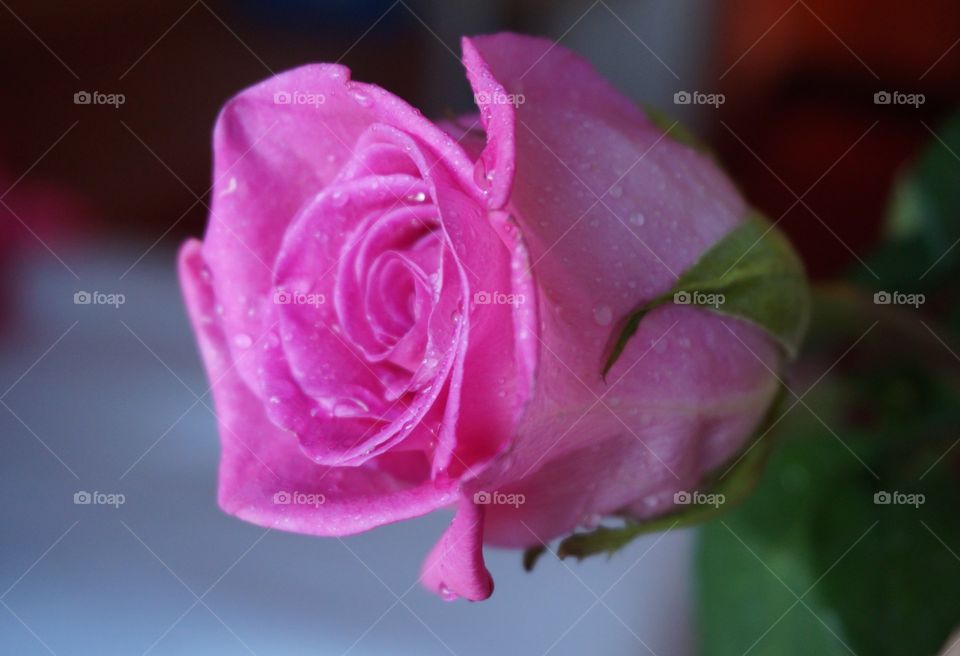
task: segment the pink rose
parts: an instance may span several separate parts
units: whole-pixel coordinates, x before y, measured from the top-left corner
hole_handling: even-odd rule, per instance
[[[622,321],[635,307],[665,292],[704,252],[743,221],[749,210],[711,159],[672,139],[572,53],[543,39],[500,34],[463,39],[464,64],[480,108],[480,117],[442,128],[384,89],[350,80],[350,71],[339,65],[311,65],[278,75],[238,94],[222,111],[214,131],[215,183],[210,223],[204,240],[185,243],[180,256],[181,283],[213,389],[222,440],[219,502],[224,511],[260,525],[316,535],[345,535],[456,505],[454,520],[425,562],[423,582],[446,598],[484,599],[494,588],[483,561],[482,543],[521,548],[538,545],[605,514],[621,511],[642,519],[673,509],[673,493],[691,488],[740,449],[773,398],[781,353],[775,341],[756,325],[691,306],[663,305],[648,314],[605,379],[600,373]]]

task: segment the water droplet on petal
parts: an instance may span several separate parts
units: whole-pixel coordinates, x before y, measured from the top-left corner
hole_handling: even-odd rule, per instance
[[[372,103],[371,98],[367,95],[359,91],[353,91],[351,95],[352,95],[355,101],[362,106],[369,107]]]
[[[600,524],[603,518],[598,514],[589,514],[583,517],[580,524],[584,529],[591,530],[596,529]]]
[[[457,595],[451,591],[445,583],[440,583],[438,590],[440,595],[443,600],[448,601],[452,601],[456,599]]]
[[[489,193],[490,183],[492,179],[492,173],[487,171],[486,164],[482,158],[481,158],[476,161],[473,173],[473,180],[484,193]]]
[[[630,223],[636,226],[640,226],[644,225],[645,221],[645,217],[642,212],[637,212],[632,214],[629,219]]]
[[[252,340],[250,336],[244,333],[240,333],[235,336],[234,341],[235,345],[239,348],[245,349],[250,347],[252,343]]]
[[[595,321],[598,325],[605,326],[609,325],[612,320],[612,311],[609,306],[603,305],[605,306],[599,306],[593,309],[593,316]]]
[[[332,412],[333,416],[339,418],[345,418],[356,417],[369,412],[369,407],[363,402],[358,399],[340,399],[334,404]]]
[[[338,207],[344,206],[347,202],[347,196],[341,191],[337,190],[332,193],[331,199],[334,205]]]

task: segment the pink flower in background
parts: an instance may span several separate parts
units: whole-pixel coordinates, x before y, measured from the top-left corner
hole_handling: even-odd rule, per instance
[[[7,320],[16,314],[9,309],[13,306],[14,289],[11,283],[15,278],[14,268],[21,263],[23,256],[39,253],[44,257],[57,250],[81,240],[95,224],[92,208],[85,197],[56,182],[31,179],[26,176],[18,177],[0,163],[0,265],[4,270],[6,284],[0,285],[0,330],[7,328]]]
[[[93,211],[87,198],[59,182],[36,178],[28,168],[27,175],[17,176],[5,163],[0,163],[0,228],[6,237],[0,241],[0,248],[44,249],[72,243],[81,239],[83,235],[90,232],[94,226]]]
[[[542,39],[501,34],[463,40],[464,64],[481,112],[478,118],[442,128],[384,89],[350,80],[349,70],[337,65],[310,65],[279,75],[242,92],[224,107],[214,132],[215,184],[209,227],[204,240],[185,243],[180,256],[181,283],[215,396],[222,446],[219,499],[223,510],[260,525],[319,535],[346,535],[455,505],[456,516],[424,563],[423,582],[446,598],[486,599],[494,588],[483,562],[482,544],[533,547],[615,511],[643,519],[672,510],[675,491],[694,489],[703,474],[731,459],[757,425],[774,395],[781,354],[775,340],[753,324],[691,306],[666,305],[649,312],[604,380],[600,373],[622,320],[639,305],[662,294],[713,245],[745,219],[748,207],[711,159],[668,137],[573,53]]]

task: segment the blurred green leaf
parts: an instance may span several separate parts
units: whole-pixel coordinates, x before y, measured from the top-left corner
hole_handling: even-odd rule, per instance
[[[903,291],[910,289],[929,290],[954,278],[960,268],[960,245],[955,244],[960,237],[960,114],[956,114],[940,126],[932,128],[928,143],[917,160],[900,177],[893,190],[886,223],[886,233],[883,241],[869,260],[870,266],[887,287],[894,286]],[[876,286],[877,280],[857,270],[856,277],[865,284]]]
[[[860,378],[826,379],[804,400],[814,411],[798,406],[781,423],[781,447],[773,456],[756,493],[730,515],[703,528],[697,560],[702,647],[704,656],[741,654],[788,656],[807,654],[934,655],[960,620],[956,599],[960,579],[960,523],[956,522],[957,479],[948,457],[952,430],[940,435],[930,429],[928,418],[938,417],[954,427],[959,419],[954,395],[920,372],[891,367],[868,383]],[[844,415],[867,398],[875,416],[861,425],[850,423]],[[921,505],[875,503],[875,494],[924,495]]]
[[[922,308],[884,304],[848,285],[833,285],[817,296],[815,320],[807,344],[807,359],[830,373],[780,422],[778,444],[756,492],[732,513],[703,527],[697,557],[702,653],[706,656],[797,656],[808,653],[934,656],[960,622],[960,522],[955,521],[960,491],[960,371],[948,345],[958,342],[950,332],[950,317],[960,323],[956,302],[938,303],[937,296],[952,297],[960,259],[960,114],[935,129],[919,160],[903,174],[892,194],[884,242],[867,261],[880,280],[858,268],[854,276],[866,289],[929,294]]]

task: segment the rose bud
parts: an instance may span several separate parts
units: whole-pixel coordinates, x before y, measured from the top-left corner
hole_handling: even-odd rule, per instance
[[[803,278],[789,248],[756,218],[711,158],[679,140],[607,84],[585,61],[549,41],[511,34],[463,39],[463,60],[481,113],[440,127],[382,88],[352,80],[342,65],[309,65],[278,75],[240,93],[224,107],[215,126],[212,204],[205,238],[183,245],[179,263],[184,296],[212,386],[222,445],[218,502],[225,511],[259,525],[315,535],[346,535],[453,506],[457,513],[423,566],[422,582],[446,598],[485,599],[493,590],[481,546],[535,547],[610,513],[643,519],[675,510],[674,497],[742,452],[778,390],[777,373],[802,332]]]

